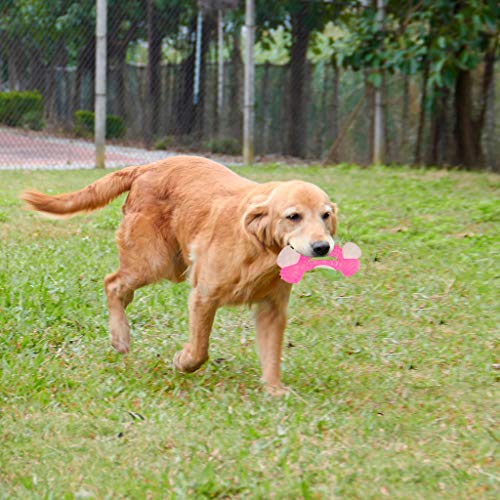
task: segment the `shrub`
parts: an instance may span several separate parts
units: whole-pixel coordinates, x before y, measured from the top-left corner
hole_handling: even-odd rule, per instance
[[[241,154],[241,148],[239,143],[236,139],[228,137],[218,139],[212,139],[204,143],[204,148],[209,150],[210,152],[218,154],[222,154],[237,155]]]
[[[94,132],[94,113],[90,111],[82,110],[77,110],[74,114],[74,131],[77,136],[86,137],[92,136]]]
[[[26,124],[34,124],[34,129],[38,130],[43,127],[43,104],[42,95],[37,91],[12,91],[10,92],[0,92],[0,122],[10,126],[18,126],[23,125],[23,119]],[[25,119],[25,115],[28,115]]]
[[[110,139],[123,137],[125,134],[125,126],[122,119],[120,117],[113,115],[107,115],[106,120],[106,137]]]
[[[88,137],[94,135],[95,117],[94,112],[85,110],[77,110],[74,114],[74,130],[77,136]],[[126,130],[123,121],[120,117],[112,115],[107,115],[106,120],[106,138],[110,139],[123,137]]]
[[[175,138],[171,136],[168,136],[164,138],[159,140],[154,144],[153,149],[156,150],[166,150],[173,147],[175,143]]]
[[[29,111],[23,115],[21,119],[21,123],[20,123],[23,128],[27,128],[33,130],[38,131],[43,129],[45,125],[42,114],[41,112],[35,110]]]

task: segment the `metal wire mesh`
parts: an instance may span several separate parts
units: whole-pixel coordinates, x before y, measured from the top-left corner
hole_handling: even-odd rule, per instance
[[[243,77],[242,32],[244,5],[236,0],[213,1],[141,0],[108,0],[107,136],[107,167],[143,163],[164,157],[169,152],[179,151],[239,155],[241,150]],[[0,93],[39,92],[41,107],[19,95],[15,119],[4,119],[0,109],[0,168],[73,168],[94,166],[93,125],[95,62],[95,7],[93,1],[53,0],[0,0]],[[283,57],[261,57],[255,71],[255,150],[257,155],[269,157],[291,155],[320,159],[324,156],[340,133],[344,134],[334,154],[336,161],[367,163],[371,157],[371,97],[363,72],[340,71],[327,60],[312,62],[311,57],[292,53],[294,49],[287,43]],[[410,163],[414,160],[421,101],[421,76],[387,75],[385,95],[386,162]],[[499,150],[499,132],[494,113],[500,79],[491,88],[489,112],[483,140],[488,164],[495,167]],[[440,138],[434,158],[443,163],[452,163],[447,136],[453,132],[449,126]],[[305,49],[311,36],[289,15],[284,24],[291,36],[306,37]],[[431,145],[432,127],[428,124],[423,141],[424,161]],[[442,118],[454,112],[449,102]],[[218,59],[222,32],[223,60]],[[297,68],[294,57],[302,57],[302,66]]]

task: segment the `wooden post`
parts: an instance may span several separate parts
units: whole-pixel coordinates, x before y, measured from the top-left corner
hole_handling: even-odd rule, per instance
[[[255,28],[254,21],[255,17],[254,0],[246,0],[245,31],[244,90],[244,114],[243,149],[244,165],[252,165],[254,161],[254,46]]]
[[[106,122],[106,71],[107,45],[106,41],[107,31],[107,0],[96,0],[96,60],[95,83],[95,134],[96,168],[105,168],[105,144]]]

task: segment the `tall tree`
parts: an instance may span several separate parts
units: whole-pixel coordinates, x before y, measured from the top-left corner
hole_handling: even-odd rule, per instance
[[[454,156],[451,160],[455,163],[471,168],[479,167],[485,164],[481,140],[484,128],[488,94],[492,78],[494,59],[498,49],[499,22],[500,8],[498,3],[490,0],[442,0],[438,1],[424,0],[418,10],[418,14],[412,22],[426,25],[428,29],[425,35],[425,57],[429,65],[429,79],[428,83],[432,109],[440,111],[442,97],[452,93],[454,113]],[[474,86],[478,88],[479,98],[475,104],[473,97]],[[478,73],[476,70],[481,67],[483,71]],[[482,74],[480,82],[477,77]]]
[[[306,155],[306,144],[304,130],[306,126],[307,95],[305,90],[307,74],[307,52],[312,33],[323,29],[327,22],[333,20],[344,5],[338,6],[328,2],[312,2],[301,0],[278,0],[271,2],[261,0],[256,3],[256,14],[257,36],[261,41],[271,29],[284,24],[291,34],[288,88],[288,122],[287,153],[301,158]]]
[[[433,101],[447,92],[452,92],[454,105],[454,122],[455,162],[470,168],[482,165],[484,160],[481,139],[484,126],[488,95],[493,73],[493,65],[498,49],[500,6],[493,0],[410,0],[403,2],[396,0],[388,0],[386,7],[387,18],[383,32],[376,28],[375,12],[372,6],[359,5],[354,9],[348,10],[344,20],[348,29],[342,43],[336,43],[337,55],[343,65],[355,69],[372,70],[371,79],[376,88],[381,82],[375,70],[382,68],[388,72],[399,72],[409,75],[422,71],[424,85],[416,158],[419,163],[422,155],[425,111],[427,105],[437,110],[439,105]],[[474,103],[473,94],[475,71],[480,65],[483,69],[478,103]]]
[[[127,118],[126,113],[125,99],[126,95],[125,85],[126,77],[126,62],[127,52],[131,43],[143,35],[146,13],[145,6],[141,0],[108,0],[109,13],[108,18],[108,69],[112,73],[116,99],[115,113],[125,119]]]
[[[301,157],[305,156],[305,138],[304,129],[306,121],[306,109],[305,82],[307,74],[307,50],[311,33],[312,24],[307,21],[310,15],[311,3],[302,2],[291,11],[291,28],[292,42],[290,53],[289,94],[289,115],[288,138],[288,153],[293,156]]]

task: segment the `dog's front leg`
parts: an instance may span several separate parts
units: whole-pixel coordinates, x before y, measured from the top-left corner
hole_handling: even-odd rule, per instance
[[[282,295],[268,299],[258,304],[256,314],[257,347],[262,369],[262,379],[266,386],[266,390],[272,395],[277,396],[286,393],[285,387],[281,384],[280,377],[280,367],[283,336],[286,325],[286,314],[290,287]]]
[[[186,373],[190,373],[195,371],[203,365],[208,359],[208,353],[209,339],[214,318],[217,307],[215,303],[206,297],[202,297],[196,289],[193,289],[189,298],[189,313],[190,333],[189,342],[185,344],[183,350],[176,353],[173,360],[175,368],[181,372]]]

